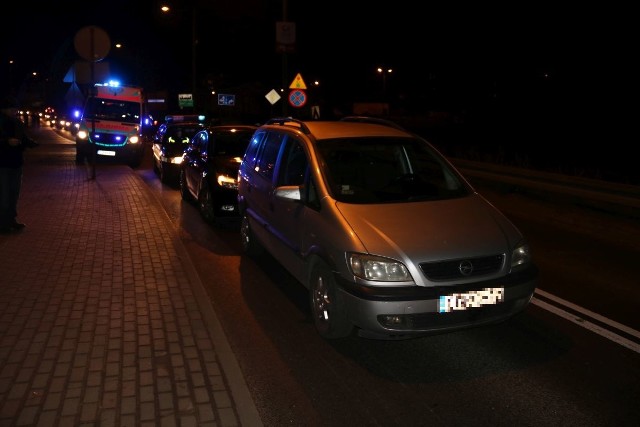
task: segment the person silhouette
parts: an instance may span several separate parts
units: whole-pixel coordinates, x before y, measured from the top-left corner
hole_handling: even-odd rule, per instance
[[[26,224],[17,221],[17,209],[22,183],[24,158],[23,154],[25,149],[38,146],[38,144],[26,135],[24,124],[17,118],[15,112],[11,109],[3,109],[0,115],[0,233],[7,233],[22,230]]]

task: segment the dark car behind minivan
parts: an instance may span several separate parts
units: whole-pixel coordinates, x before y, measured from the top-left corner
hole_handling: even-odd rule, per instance
[[[180,168],[179,182],[182,198],[188,201],[195,201],[204,219],[211,223],[218,223],[222,220],[230,220],[239,218],[237,203],[237,189],[238,167],[250,139],[257,127],[250,125],[211,125],[195,134],[188,145],[184,153]]]

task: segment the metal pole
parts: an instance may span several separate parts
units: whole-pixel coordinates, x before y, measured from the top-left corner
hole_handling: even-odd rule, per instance
[[[93,95],[93,91],[95,86],[95,51],[94,28],[90,26],[90,51],[91,55],[90,70],[91,75],[90,80],[89,98]],[[92,147],[91,166],[91,180],[96,180],[96,166],[97,148],[94,140],[92,145],[91,141],[95,136],[95,110],[91,120],[92,126],[91,132],[88,138],[89,146]]]
[[[196,63],[196,59],[197,31],[196,25],[197,19],[197,13],[195,1],[192,8],[192,65],[191,63],[192,71],[192,93],[193,111],[196,111],[196,85],[197,79]]]
[[[288,66],[287,61],[287,56],[286,49],[283,49],[282,56],[282,90],[283,88],[282,97],[282,113],[283,117],[287,117],[287,109],[288,97],[287,90],[288,86],[287,81]],[[287,16],[287,0],[283,0],[282,7],[282,22],[287,22],[288,17]]]

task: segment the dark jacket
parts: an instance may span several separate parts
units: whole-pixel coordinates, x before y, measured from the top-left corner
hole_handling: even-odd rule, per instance
[[[26,135],[24,124],[14,117],[8,115],[3,112],[0,116],[0,167],[5,168],[19,168],[23,166],[24,160],[23,153],[25,149],[37,146],[38,144]],[[17,145],[12,145],[9,140],[14,137],[20,141]]]

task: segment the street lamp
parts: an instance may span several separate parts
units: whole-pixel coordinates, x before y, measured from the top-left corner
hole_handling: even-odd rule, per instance
[[[386,82],[387,74],[391,74],[393,71],[393,69],[389,68],[386,69],[382,67],[377,67],[377,72],[382,75],[382,93],[383,99],[386,99]]]
[[[195,111],[196,86],[197,78],[196,64],[197,26],[196,27],[197,17],[197,12],[195,3],[193,3],[191,11],[191,83],[192,93],[193,107]],[[163,4],[160,8],[162,12],[166,14],[172,11],[170,5]]]
[[[14,70],[13,72],[14,65],[14,61],[13,59],[9,59],[8,64],[8,91],[9,99],[11,99],[12,104],[13,102],[14,91],[13,82],[13,78]]]

